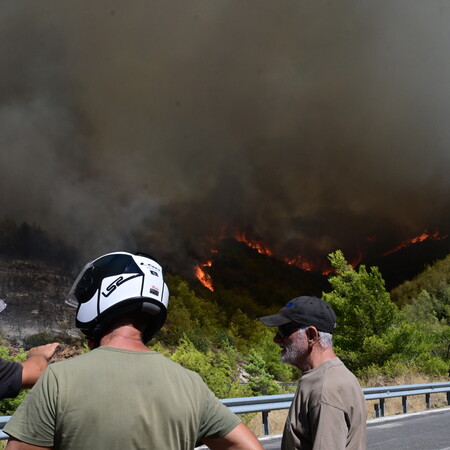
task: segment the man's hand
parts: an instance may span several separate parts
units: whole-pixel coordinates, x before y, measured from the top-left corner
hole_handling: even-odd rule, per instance
[[[36,347],[30,349],[26,360],[22,364],[23,368],[22,375],[22,388],[31,388],[36,382],[40,376],[47,367],[49,361],[61,344],[55,342],[52,343]]]
[[[61,346],[60,345],[59,343],[54,342],[54,343],[47,344],[32,348],[29,350],[27,358],[28,359],[31,357],[38,356],[42,356],[48,361],[52,358],[57,349]]]

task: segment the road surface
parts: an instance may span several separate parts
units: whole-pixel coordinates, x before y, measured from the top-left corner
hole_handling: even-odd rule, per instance
[[[439,409],[410,414],[391,416],[378,419],[372,419],[368,421],[368,437],[367,450],[450,450],[450,408]],[[260,439],[265,450],[279,450],[281,441],[281,435],[265,437]]]

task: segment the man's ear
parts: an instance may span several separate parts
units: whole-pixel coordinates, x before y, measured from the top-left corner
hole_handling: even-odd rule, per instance
[[[313,343],[313,342],[318,340],[319,336],[318,334],[318,330],[313,326],[310,326],[305,330],[306,336],[309,342]]]

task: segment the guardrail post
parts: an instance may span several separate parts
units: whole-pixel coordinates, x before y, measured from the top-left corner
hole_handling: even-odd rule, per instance
[[[426,398],[426,408],[429,409],[430,409],[430,394],[428,393],[429,394],[425,394]]]
[[[450,392],[447,392],[447,404],[450,405]]]
[[[407,412],[407,396],[402,396],[402,410],[403,414],[406,414]]]
[[[382,398],[380,400],[380,407],[381,417],[384,417],[385,415],[385,400],[386,399]]]
[[[380,416],[379,408],[379,404],[377,402],[375,405],[374,403],[375,417],[375,418],[379,418]]]
[[[262,417],[263,423],[264,435],[270,435],[270,429],[269,416],[269,412],[267,411],[262,411]]]

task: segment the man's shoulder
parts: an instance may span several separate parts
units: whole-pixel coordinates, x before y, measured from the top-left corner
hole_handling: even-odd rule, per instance
[[[327,375],[332,378],[334,377],[343,378],[345,379],[349,377],[356,380],[355,376],[345,365],[338,357],[336,357],[331,359],[325,363],[324,369]]]
[[[342,395],[346,392],[356,391],[361,389],[358,381],[354,374],[348,369],[340,359],[336,357],[326,361],[316,368],[306,374],[301,378],[300,385],[300,389],[305,393],[307,392],[309,396],[319,402]]]
[[[71,370],[75,367],[79,365],[83,365],[84,361],[89,361],[92,357],[91,352],[86,352],[70,358],[53,362],[48,366],[49,371],[56,373],[67,370]]]
[[[197,373],[185,368],[181,365],[171,360],[160,353],[153,351],[134,351],[111,347],[101,347],[66,360],[55,362],[49,366],[56,376],[60,373],[69,372],[85,369],[104,364],[117,364],[115,360],[123,360],[123,365],[132,364],[141,364],[142,359],[147,360],[152,366],[156,366],[160,368],[166,368],[168,372],[189,378],[196,382],[203,381]]]
[[[346,374],[351,373],[346,367],[342,361],[337,357],[333,357],[323,362],[318,366],[313,369],[308,371],[303,374],[300,380],[304,383],[307,381],[314,383],[317,383],[319,379],[335,376],[341,374]]]
[[[320,378],[322,380],[321,384],[326,388],[329,386],[333,386],[335,388],[342,385],[347,386],[353,384],[357,384],[359,387],[359,383],[356,377],[345,365],[340,359],[336,357],[323,363],[320,367],[320,375],[316,373],[316,378]]]
[[[355,375],[346,367],[344,363],[337,358],[329,364],[324,374],[323,380],[322,399],[333,404],[338,398],[340,402],[342,398],[352,398],[355,400],[363,395],[359,382]]]

